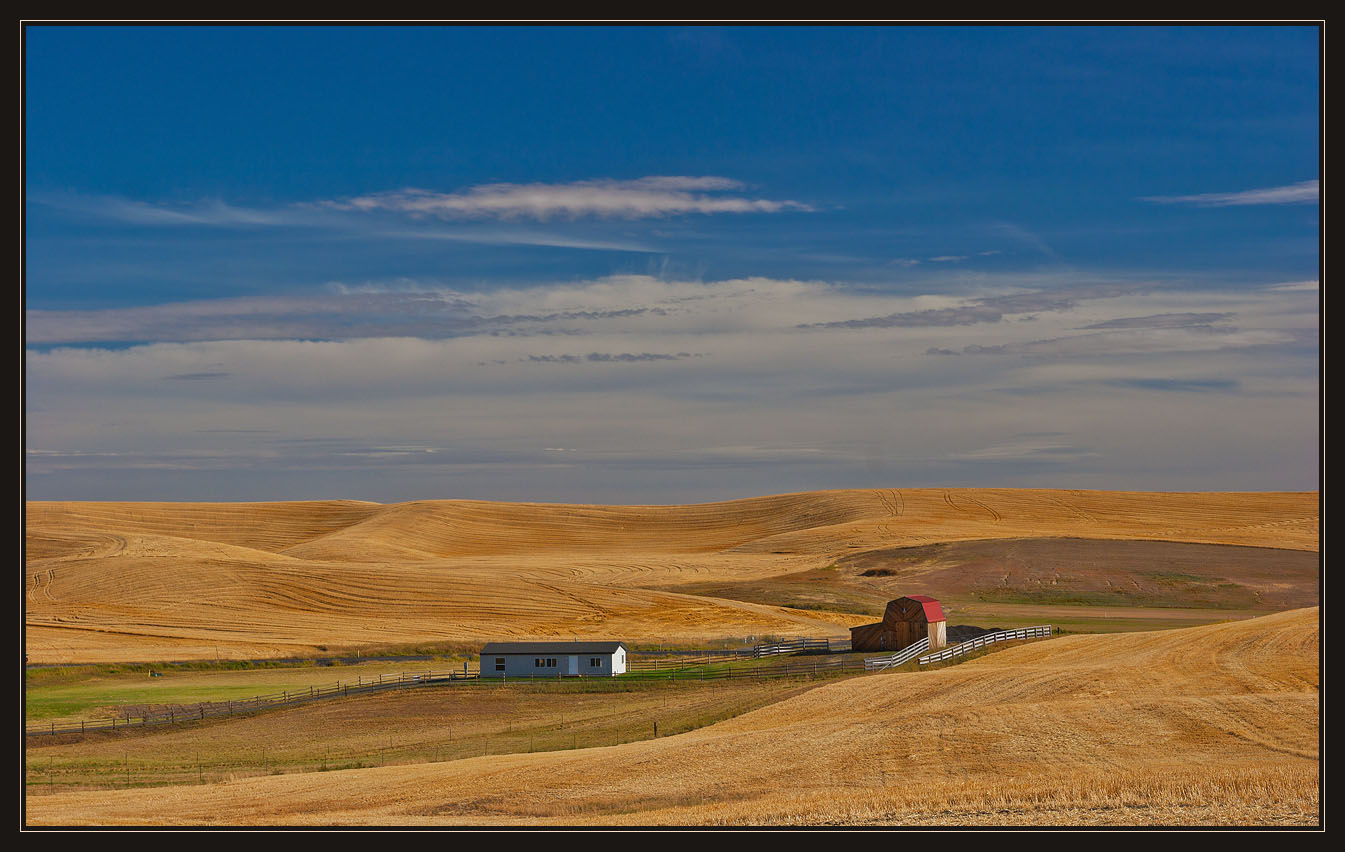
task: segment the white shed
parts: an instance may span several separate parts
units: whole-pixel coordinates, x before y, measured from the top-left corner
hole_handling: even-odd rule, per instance
[[[615,676],[625,672],[628,653],[624,643],[616,641],[545,642],[494,642],[486,644],[481,652],[480,669],[481,677],[548,677]]]

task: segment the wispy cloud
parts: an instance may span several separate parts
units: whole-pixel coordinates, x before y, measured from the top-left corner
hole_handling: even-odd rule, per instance
[[[94,310],[50,311],[33,309],[26,314],[26,335],[28,344],[221,340],[234,339],[347,339],[373,337],[419,337],[431,339],[475,335],[567,333],[568,329],[540,328],[554,323],[585,323],[667,313],[668,307],[658,305],[622,306],[582,305],[560,310],[534,310],[545,306],[540,300],[529,303],[510,302],[507,293],[484,296],[448,290],[388,290],[332,285],[326,293],[305,297],[249,297]],[[170,378],[215,378],[192,374]]]
[[[899,312],[883,316],[825,322],[801,324],[799,328],[901,328],[946,327],[1000,322],[1006,315],[1064,311],[1074,308],[1079,301],[1112,298],[1149,289],[1151,284],[1107,285],[1085,286],[1048,291],[1038,291],[978,299],[954,307]]]
[[[741,182],[724,177],[653,176],[630,180],[598,179],[555,184],[539,183],[522,184],[504,183],[481,185],[450,193],[410,188],[321,203],[338,210],[399,212],[416,216],[433,216],[446,219],[575,219],[588,217],[634,219],[686,214],[749,213],[775,213],[789,210],[810,211],[813,207],[796,201],[760,199],[722,193],[746,188]]]
[[[942,255],[923,258],[915,258],[905,257],[895,258],[888,262],[888,265],[907,267],[913,267],[925,263],[960,263],[975,257],[990,257],[1002,254],[1002,250],[986,250],[977,252],[973,255]]]
[[[1015,240],[1039,252],[1043,255],[1054,260],[1059,260],[1061,256],[1041,236],[1023,227],[1011,222],[999,222],[992,225],[992,231]]]
[[[1315,203],[1319,201],[1319,181],[1314,179],[1286,186],[1230,192],[1174,196],[1152,196],[1141,199],[1155,203],[1182,204],[1209,207],[1284,204],[1300,204]]]
[[[573,354],[551,355],[530,355],[521,360],[537,363],[634,363],[656,361],[672,361],[699,356],[688,352],[668,353],[608,353],[592,352],[582,356]]]
[[[623,276],[523,288],[457,292],[411,281],[336,287],[313,293],[93,312],[45,312],[27,328],[53,338],[142,335],[176,339],[228,333],[225,339],[96,348],[58,347],[27,352],[27,426],[43,453],[28,453],[27,470],[49,497],[124,469],[143,491],[67,492],[104,499],[154,493],[181,470],[216,470],[199,499],[298,499],[318,488],[376,500],[408,493],[440,495],[450,472],[455,490],[510,499],[567,499],[576,480],[607,483],[602,499],[637,497],[654,470],[675,472],[658,481],[735,494],[840,486],[850,481],[937,483],[985,476],[1067,478],[1081,487],[1194,487],[1186,473],[1154,474],[1198,465],[1214,488],[1297,481],[1305,448],[1315,447],[1317,386],[1316,300],[1311,293],[1147,286],[1130,280],[1077,283],[1036,273],[966,281],[951,274],[921,296],[819,282],[756,278],[713,281]],[[884,318],[892,331],[817,331],[802,324],[858,318]],[[989,320],[1026,311],[1039,315],[1035,323]],[[255,339],[288,326],[302,339]],[[893,441],[893,411],[900,412],[901,441]],[[1247,463],[1230,473],[1230,453]]]
[[[435,240],[490,245],[521,245],[606,251],[621,251],[643,253],[657,253],[658,248],[628,239],[618,240],[586,238],[563,234],[555,234],[526,230],[481,230],[474,228],[447,230],[432,228],[406,228],[398,230],[388,230],[378,231],[373,234],[380,238],[429,241]]]
[[[974,344],[963,347],[962,354],[989,356],[1033,356],[1047,358],[1094,358],[1132,355],[1230,351],[1263,347],[1295,345],[1306,331],[1297,329],[1244,329],[1206,325],[1173,327],[1139,328],[1122,327],[1105,331],[1043,339],[986,345]]]
[[[256,207],[241,206],[214,199],[185,202],[154,202],[116,197],[49,193],[30,196],[28,201],[77,217],[136,227],[177,229],[187,227],[228,230],[283,229],[304,229],[370,240],[446,241],[487,245],[519,245],[604,251],[655,252],[659,249],[630,237],[614,238],[503,225],[484,226],[462,223],[451,226],[370,220],[353,208],[325,202]]]
[[[1169,392],[1190,393],[1215,392],[1221,391],[1230,392],[1238,390],[1241,384],[1235,379],[1185,379],[1163,378],[1131,378],[1108,380],[1104,383],[1116,387]]]
[[[1232,318],[1236,314],[1229,312],[1205,313],[1184,312],[1159,314],[1141,317],[1121,317],[1084,326],[1085,329],[1159,328],[1186,328],[1207,325]]]
[[[131,225],[150,226],[227,226],[231,227],[292,226],[319,224],[312,213],[283,207],[268,209],[242,207],[216,199],[210,199],[187,203],[155,203],[112,196],[88,196],[69,194],[36,194],[27,199],[47,207],[72,213]]]

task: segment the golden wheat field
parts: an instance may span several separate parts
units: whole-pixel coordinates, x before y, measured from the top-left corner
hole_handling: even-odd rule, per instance
[[[1148,633],[1068,636],[1013,648],[941,670],[875,675],[826,684],[735,718],[677,736],[575,751],[489,756],[438,763],[251,778],[216,784],[28,796],[27,819],[32,825],[135,824],[273,825],[382,824],[996,824],[1233,825],[1316,824],[1319,820],[1319,612],[1310,608],[1228,623]]]
[[[779,634],[845,637],[849,626],[864,621],[885,590],[869,590],[860,607],[788,606],[742,594],[701,593],[703,583],[745,584],[819,569],[871,551],[944,542],[1052,537],[1183,542],[1313,551],[1319,538],[1317,493],[1159,493],[992,489],[888,489],[814,492],[687,506],[595,506],[442,500],[387,505],[348,501],[235,504],[28,502],[24,578],[27,653],[32,662],[81,662],[281,656],[357,646],[518,638],[620,637],[629,641]]]

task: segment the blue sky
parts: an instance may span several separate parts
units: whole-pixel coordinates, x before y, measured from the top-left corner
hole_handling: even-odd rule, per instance
[[[29,27],[25,30],[27,487],[31,499],[476,498],[665,503],[817,488],[938,485],[1274,490],[1317,486],[1319,53],[1316,27],[887,27],[881,28]]]

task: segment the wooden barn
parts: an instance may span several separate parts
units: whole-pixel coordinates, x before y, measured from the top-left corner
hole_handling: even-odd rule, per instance
[[[911,595],[888,602],[882,621],[851,628],[852,651],[899,651],[928,636],[930,651],[946,645],[946,619],[938,600],[924,595]]]

